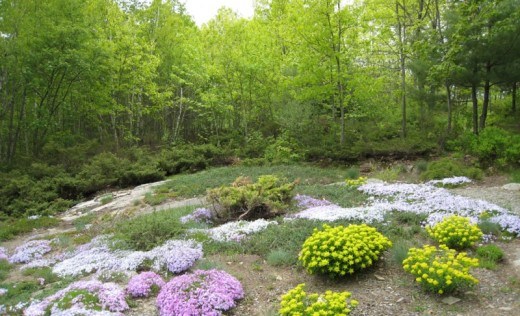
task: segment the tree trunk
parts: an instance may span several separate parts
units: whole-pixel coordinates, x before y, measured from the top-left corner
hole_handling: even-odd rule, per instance
[[[473,121],[473,133],[477,136],[479,132],[478,123],[478,105],[477,92],[477,88],[476,83],[473,83],[471,87],[471,93],[473,113],[472,115]]]
[[[452,112],[451,93],[451,89],[450,84],[446,84],[447,99],[448,115],[447,133],[450,134],[452,130]]]
[[[406,113],[406,77],[405,66],[404,43],[405,33],[406,31],[404,26],[401,22],[399,15],[399,4],[400,3],[396,2],[396,12],[398,25],[397,25],[399,44],[399,62],[400,66],[401,88],[401,100],[402,122],[402,138],[406,138],[407,134]]]
[[[480,118],[480,122],[479,127],[481,131],[485,128],[489,105],[490,95],[490,82],[489,78],[491,69],[491,66],[489,62],[486,65],[486,77],[484,87],[484,96],[482,112]]]

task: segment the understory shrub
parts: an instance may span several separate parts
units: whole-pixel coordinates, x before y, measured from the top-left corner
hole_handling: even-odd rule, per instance
[[[430,163],[426,171],[420,175],[421,180],[439,180],[441,179],[459,176],[464,176],[469,178],[478,180],[483,177],[483,173],[479,168],[465,166],[464,164],[455,160],[454,158],[447,157]]]
[[[469,218],[463,217],[457,215],[453,215],[443,219],[443,220],[432,227],[428,226],[426,228],[429,235],[438,242],[454,249],[466,249],[482,239],[482,232],[476,224],[471,224]]]
[[[334,277],[353,273],[369,267],[378,260],[382,252],[392,246],[391,241],[385,237],[374,228],[365,224],[333,227],[324,224],[322,230],[315,229],[313,234],[304,242],[299,258],[303,265],[310,274],[327,274]]]
[[[259,176],[257,183],[252,183],[249,178],[241,177],[237,178],[231,186],[225,186],[208,191],[207,197],[209,202],[212,206],[216,221],[225,222],[232,220],[252,220],[262,218],[269,218],[280,214],[290,206],[293,196],[293,190],[296,183],[289,183],[281,180],[275,176],[271,175]]]
[[[305,284],[300,284],[282,296],[279,313],[282,316],[288,316],[299,315],[304,316],[319,315],[328,316],[349,315],[350,313],[359,303],[355,300],[351,299],[351,293],[346,291],[344,292],[337,292],[327,291],[323,294],[313,293],[308,295],[305,291]]]
[[[478,280],[469,273],[470,267],[478,267],[479,263],[478,259],[468,257],[466,253],[462,252],[457,254],[456,250],[450,249],[444,245],[438,247],[426,245],[422,248],[410,248],[407,258],[403,262],[403,267],[405,271],[410,273],[416,277],[416,281],[426,290],[440,294],[450,293],[457,289],[471,286],[478,283]]]
[[[232,309],[236,305],[236,301],[244,298],[244,292],[242,286],[238,280],[226,272],[218,270],[197,270],[192,273],[175,277],[162,287],[156,301],[160,316],[193,315],[222,315],[222,312]]]

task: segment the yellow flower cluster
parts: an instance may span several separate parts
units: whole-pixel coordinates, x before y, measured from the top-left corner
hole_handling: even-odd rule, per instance
[[[436,224],[433,228],[427,227],[426,229],[430,236],[438,242],[447,246],[450,248],[459,249],[464,249],[471,246],[482,238],[482,232],[477,225],[471,224],[468,218],[455,215],[444,218],[444,220]]]
[[[352,188],[356,188],[364,184],[366,184],[367,178],[365,177],[360,177],[357,179],[347,179],[345,180],[346,184],[347,187]]]
[[[325,224],[322,231],[315,229],[313,233],[304,243],[301,251],[299,255],[299,259],[310,274],[318,273],[323,274],[328,274],[332,276],[344,276],[366,268],[370,266],[379,259],[380,254],[392,245],[391,241],[385,237],[374,228],[365,224],[333,227]]]
[[[321,295],[314,293],[308,295],[305,291],[305,285],[303,282],[282,296],[281,305],[279,312],[280,316],[346,316],[350,314],[351,310],[357,306],[358,302],[355,300],[349,300],[351,296],[351,292],[338,292],[326,291],[325,294]]]
[[[410,248],[407,258],[403,262],[403,269],[416,277],[416,282],[420,283],[422,287],[428,291],[435,292],[439,294],[449,293],[459,287],[470,286],[478,283],[478,280],[469,273],[470,267],[478,267],[479,263],[478,259],[468,257],[466,253],[458,253],[454,250],[442,245],[438,248],[434,246],[426,245],[422,248]]]

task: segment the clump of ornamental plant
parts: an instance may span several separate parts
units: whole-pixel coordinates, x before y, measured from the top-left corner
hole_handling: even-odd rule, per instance
[[[244,298],[244,292],[241,284],[236,278],[223,271],[212,269],[214,270],[197,270],[190,274],[186,274],[175,277],[162,287],[156,301],[160,316],[193,315],[204,315],[213,316],[222,315],[222,312],[229,310],[235,306],[237,300]]]
[[[454,249],[464,249],[469,247],[478,241],[482,239],[483,234],[479,227],[475,224],[471,224],[469,218],[453,215],[446,218],[432,227],[426,227],[428,234],[440,244],[442,244]]]
[[[359,303],[355,300],[351,299],[351,293],[346,291],[344,292],[337,292],[327,291],[321,295],[316,293],[308,294],[305,291],[305,284],[300,284],[282,296],[281,305],[279,312],[280,316],[307,315],[321,315],[325,316],[348,315]]]
[[[376,230],[376,229],[365,224],[333,227],[325,224],[322,230],[314,229],[313,233],[304,243],[298,259],[310,274],[327,274],[333,277],[338,276],[344,276],[372,266],[374,262],[378,260],[382,252],[392,246],[392,242]]]
[[[208,191],[207,198],[211,205],[214,215],[214,220],[218,222],[226,222],[236,220],[254,220],[262,218],[266,219],[274,217],[283,213],[291,204],[293,197],[293,189],[296,183],[289,183],[272,175],[265,175],[259,177],[255,184],[248,177],[240,177],[235,180],[231,186],[225,186],[213,189]]]
[[[156,273],[151,271],[147,271],[136,275],[131,278],[126,288],[126,292],[131,296],[135,298],[144,297],[148,297],[152,293],[157,293],[162,287],[165,283],[162,277]]]
[[[440,294],[449,293],[459,288],[468,287],[478,283],[478,280],[469,273],[470,267],[478,267],[479,263],[478,259],[468,257],[466,253],[462,252],[457,254],[455,250],[451,249],[444,245],[438,247],[426,245],[422,248],[410,248],[407,258],[403,262],[403,269],[416,277],[416,281],[427,291]]]
[[[356,188],[367,183],[367,178],[365,177],[359,177],[356,179],[346,179],[345,182],[347,187],[350,188]]]

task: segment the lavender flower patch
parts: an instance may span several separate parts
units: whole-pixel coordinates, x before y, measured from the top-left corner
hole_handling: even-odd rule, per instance
[[[211,223],[213,219],[213,215],[211,211],[209,209],[203,208],[196,208],[191,214],[184,216],[180,218],[180,222],[184,224],[190,221],[192,221],[200,223]]]
[[[0,260],[8,260],[8,257],[6,248],[2,247],[0,247]]]
[[[435,183],[415,184],[397,183],[393,184],[383,183],[368,183],[359,187],[358,190],[370,195],[367,204],[359,207],[349,208],[343,208],[334,204],[312,207],[296,214],[291,217],[328,221],[334,221],[339,219],[358,220],[368,223],[383,221],[385,213],[395,211],[430,215],[424,225],[433,225],[440,221],[446,216],[455,214],[470,218],[473,222],[477,222],[483,212],[495,214],[489,219],[493,222],[497,223],[505,230],[514,234],[520,235],[520,216],[509,214],[507,210],[499,206],[486,201],[468,198],[452,194],[446,189],[435,187]],[[468,181],[460,177],[447,179],[444,183],[458,183]]]
[[[0,296],[1,296],[5,295],[8,291],[8,289],[2,288],[0,288]]]
[[[47,240],[33,240],[28,242],[16,248],[13,255],[9,259],[9,263],[26,263],[30,262],[34,260],[41,259],[44,255],[52,250],[51,245],[51,241]]]
[[[279,224],[274,221],[268,221],[264,219],[259,219],[251,222],[247,221],[236,221],[227,223],[220,226],[209,229],[193,229],[189,232],[198,232],[200,231],[207,234],[211,238],[217,241],[226,242],[231,241],[236,242],[240,241],[248,235],[258,232],[264,229],[268,226],[272,224]]]
[[[294,198],[298,207],[299,208],[304,210],[307,209],[322,206],[328,206],[333,204],[331,202],[324,199],[316,199],[310,196],[297,194]]]
[[[97,280],[79,281],[71,284],[67,287],[48,297],[41,301],[33,302],[24,312],[24,316],[41,316],[45,315],[46,310],[50,308],[52,315],[123,315],[122,312],[130,308],[125,299],[125,292],[116,283],[103,283]],[[101,313],[86,307],[82,301],[83,296],[81,294],[71,300],[71,306],[63,311],[60,302],[69,293],[78,290],[84,290],[91,294],[95,295],[99,301],[99,306],[94,307],[101,309]]]
[[[20,267],[20,270],[23,270],[31,268],[36,268],[49,267],[55,264],[58,260],[59,259],[53,258],[41,258],[43,259],[38,259],[28,262],[30,263],[25,264]]]
[[[204,270],[198,270],[191,274],[187,274],[176,277],[171,280],[161,289],[156,301],[160,316],[191,315],[200,315],[211,316],[222,315],[222,312],[230,309],[236,306],[236,301],[244,297],[244,292],[242,286],[238,280],[224,271],[214,270],[202,271]]]
[[[165,283],[161,276],[160,276],[154,272],[149,271],[143,272],[131,278],[126,288],[126,292],[135,298],[140,297],[148,297],[152,291],[154,287],[159,289],[163,287]]]
[[[472,180],[468,178],[463,176],[458,176],[460,177],[453,177],[447,178],[440,180],[432,180],[427,182],[426,184],[429,185],[437,186],[442,187],[454,187],[473,182],[472,181]]]
[[[146,261],[150,263],[153,270],[159,271],[163,269],[167,269],[174,273],[179,273],[188,269],[199,259],[203,257],[202,244],[189,240],[172,240],[168,241],[164,244],[146,252],[140,251],[116,250],[111,250],[108,245],[109,241],[107,236],[103,236],[94,239],[89,243],[79,248],[67,258],[57,263],[53,268],[53,272],[61,276],[76,276],[85,273],[102,273],[106,271],[113,272],[121,272],[134,271]]]

